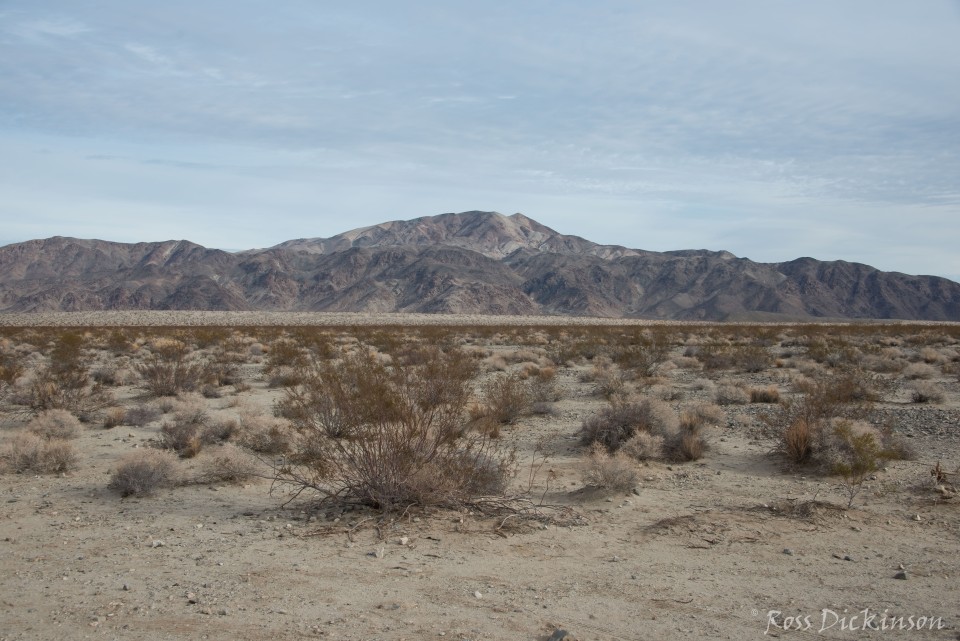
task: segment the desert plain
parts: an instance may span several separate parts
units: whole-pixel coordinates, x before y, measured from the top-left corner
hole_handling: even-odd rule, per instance
[[[960,457],[960,325],[910,323],[751,324],[654,323],[561,318],[165,313],[7,315],[0,319],[1,408],[0,423],[0,640],[109,639],[595,640],[676,639],[960,639],[960,500],[956,492]],[[435,502],[379,505],[348,495],[339,500],[282,482],[284,464],[305,441],[289,402],[310,371],[362,356],[384,371],[423,367],[423,355],[456,354],[470,363],[469,394],[459,414],[465,439],[481,433],[506,458],[499,492]],[[126,486],[117,474],[133,456],[161,454],[172,468],[151,486]],[[156,385],[157,367],[176,362],[190,373],[173,390]]]

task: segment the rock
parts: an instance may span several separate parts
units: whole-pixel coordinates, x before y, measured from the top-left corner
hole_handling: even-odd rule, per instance
[[[403,546],[406,546],[409,542],[409,537],[405,536],[403,536],[399,538],[398,543]]]
[[[853,562],[854,560],[854,558],[852,556],[848,555],[844,555],[843,558],[844,561],[848,561]]]
[[[225,608],[220,608],[218,611],[218,615],[221,616],[227,616],[228,614],[228,610]]]
[[[893,578],[895,579],[902,580],[907,580],[908,576],[906,572],[904,571],[900,571],[895,574]]]
[[[130,590],[130,586],[126,583],[122,585],[122,590],[124,591],[128,591]]]
[[[478,599],[481,599],[483,596],[481,592],[477,591],[475,591],[473,596]]]
[[[196,594],[192,592],[188,592],[186,596],[188,603],[192,604],[196,604],[198,601]]]
[[[166,543],[162,540],[153,540],[151,544],[152,549],[153,548],[164,547]]]
[[[568,631],[561,629],[556,629],[550,637],[548,641],[572,641],[572,637]]]
[[[791,556],[795,555],[795,551],[793,549],[789,548],[784,548],[783,553],[784,554],[790,556]]]
[[[913,521],[917,521],[918,522],[922,520],[920,515],[919,514],[915,514],[912,519]]]

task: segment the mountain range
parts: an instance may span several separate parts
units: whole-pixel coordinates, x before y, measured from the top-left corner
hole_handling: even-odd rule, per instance
[[[759,263],[722,251],[692,250],[660,252],[597,244],[576,236],[561,234],[523,215],[473,211],[388,222],[324,238],[293,239],[270,248],[232,252],[206,248],[185,240],[131,244],[58,237],[0,246],[0,312],[119,310],[234,310],[400,312],[482,314],[572,315],[683,320],[723,320],[900,319],[943,321],[960,321],[960,284],[944,278],[884,272],[863,264],[802,258],[782,263]]]

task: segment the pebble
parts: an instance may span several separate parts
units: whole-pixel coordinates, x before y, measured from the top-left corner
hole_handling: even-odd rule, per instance
[[[477,591],[474,592],[474,597],[478,599],[481,599],[483,596],[481,592]]]
[[[907,580],[908,576],[906,572],[904,571],[900,571],[895,574],[893,578],[895,579],[902,580]]]
[[[572,640],[570,633],[566,630],[562,629],[558,629],[553,632],[553,634],[549,637],[548,641],[563,641],[568,639]]]
[[[788,548],[784,548],[783,553],[784,554],[789,556],[793,556],[795,553],[794,549]]]
[[[153,548],[164,547],[166,543],[162,540],[153,540],[151,546]]]
[[[198,601],[196,594],[192,592],[188,592],[186,596],[188,603],[192,604],[196,604]]]

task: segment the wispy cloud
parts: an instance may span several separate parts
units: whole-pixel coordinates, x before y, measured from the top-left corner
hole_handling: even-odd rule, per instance
[[[517,209],[569,233],[653,249],[705,246],[772,260],[807,254],[862,260],[902,271],[960,274],[949,234],[960,215],[960,11],[954,2],[933,0],[919,9],[893,0],[791,4],[748,0],[720,3],[546,2],[467,4],[430,0],[402,6],[380,0],[331,7],[301,0],[281,4],[174,1],[144,5],[111,0],[94,5],[8,0],[0,29],[0,133],[18,142],[0,149],[0,167],[16,167],[30,148],[44,147],[65,166],[58,187],[95,211],[186,209],[237,222],[237,210],[256,216],[269,209],[272,232],[289,237],[332,234],[361,222],[476,208]],[[54,184],[39,160],[30,183],[38,204]],[[192,236],[192,217],[168,217],[186,228],[163,236]],[[84,184],[69,178],[68,166],[80,169]],[[247,244],[260,244],[263,235],[253,232]],[[118,181],[137,198],[118,193]],[[235,228],[257,228],[254,219]]]

